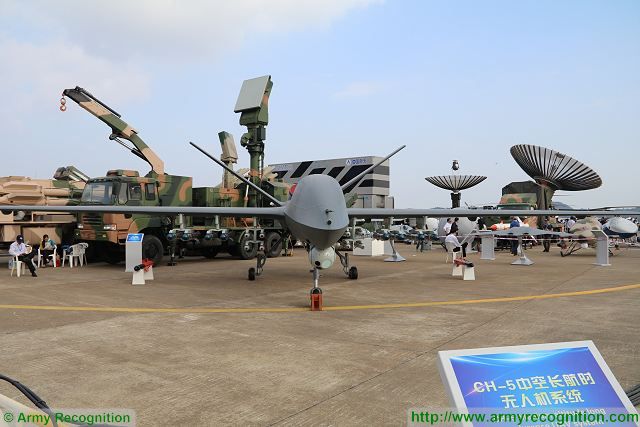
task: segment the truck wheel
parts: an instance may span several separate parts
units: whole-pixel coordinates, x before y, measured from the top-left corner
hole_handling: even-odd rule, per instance
[[[265,246],[266,256],[269,258],[279,257],[282,251],[282,240],[280,234],[272,231],[267,233],[265,240]]]
[[[142,248],[142,253],[143,259],[151,259],[155,265],[159,265],[161,263],[164,253],[164,249],[162,243],[158,237],[151,235],[145,235],[143,239]]]
[[[236,246],[237,246],[237,252],[240,258],[244,260],[249,260],[255,258],[257,251],[257,245],[253,244],[249,244],[247,243],[250,239],[249,233],[245,233]]]
[[[203,249],[203,253],[204,257],[208,259],[212,259],[216,257],[216,256],[219,252],[219,248],[217,247],[210,247],[212,248],[207,248]]]
[[[119,263],[123,260],[123,255],[117,250],[108,250],[105,255],[104,258],[107,263],[113,265],[115,265]]]
[[[236,244],[232,244],[234,245],[228,245],[228,249],[227,249],[229,254],[234,257],[239,257],[240,255],[239,246]]]

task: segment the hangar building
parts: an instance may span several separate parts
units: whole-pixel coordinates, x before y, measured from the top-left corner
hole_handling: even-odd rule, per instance
[[[383,157],[371,156],[297,162],[293,163],[286,163],[269,165],[275,174],[286,183],[296,183],[303,177],[314,174],[325,174],[333,177],[342,185],[366,169],[382,159]],[[389,194],[390,181],[389,172],[389,159],[364,177],[355,190],[358,197],[352,207],[373,208],[394,208],[394,200]],[[354,188],[349,188],[347,192],[352,192]]]

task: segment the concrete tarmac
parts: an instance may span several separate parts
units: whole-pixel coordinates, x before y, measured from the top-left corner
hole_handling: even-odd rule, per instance
[[[409,407],[450,407],[435,361],[440,350],[583,340],[593,340],[624,389],[640,383],[640,331],[640,286],[590,294],[582,292],[640,284],[640,250],[622,250],[611,258],[612,267],[594,267],[595,253],[591,248],[562,259],[556,247],[546,254],[537,248],[527,251],[533,266],[511,266],[512,255],[499,251],[495,261],[481,261],[476,253],[468,257],[477,264],[475,282],[452,277],[442,249],[417,254],[412,246],[398,245],[407,262],[386,264],[381,257],[352,257],[361,277],[349,281],[336,264],[320,278],[326,312],[307,312],[311,276],[305,251],[297,249],[293,257],[269,259],[263,276],[253,283],[246,279],[247,269],[256,263],[222,257],[213,260],[187,259],[172,267],[155,268],[155,280],[143,286],[131,286],[131,273],[123,273],[124,265],[93,264],[80,268],[39,269],[39,277],[10,277],[8,269],[0,278],[0,373],[22,381],[55,408],[130,408],[136,411],[138,425],[396,425],[406,423]],[[1,383],[0,393],[31,406],[16,389]],[[444,304],[393,308],[369,308],[361,306],[437,302]],[[223,308],[230,312],[207,312],[201,308]],[[486,301],[486,299],[524,297],[508,301]]]

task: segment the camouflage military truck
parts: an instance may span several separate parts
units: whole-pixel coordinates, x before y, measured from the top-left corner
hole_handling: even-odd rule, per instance
[[[143,246],[143,257],[152,259],[158,264],[167,250],[174,254],[197,254],[212,258],[223,249],[244,259],[254,258],[258,249],[256,233],[267,233],[268,252],[273,256],[278,253],[282,235],[280,225],[267,221],[261,224],[254,223],[252,218],[191,217],[180,215],[176,217],[141,214],[83,213],[78,215],[77,228],[75,232],[75,240],[89,243],[89,256],[115,264],[124,259],[124,245],[128,233],[144,233]],[[80,203],[94,205],[165,206],[262,206],[261,197],[241,183],[234,183],[227,176],[218,187],[203,187],[193,188],[191,177],[166,174],[164,163],[150,147],[138,136],[138,132],[120,118],[119,114],[82,88],[78,87],[63,91],[62,111],[68,97],[109,126],[113,132],[109,138],[128,149],[135,155],[148,162],[152,169],[144,177],[135,171],[117,169],[108,171],[106,176],[92,179],[87,182]],[[264,178],[264,174],[253,154],[249,177],[280,200],[287,200],[288,186]],[[249,136],[247,145],[262,157],[263,153],[253,145]],[[221,134],[224,152],[226,136]],[[264,127],[258,136],[264,137]]]
[[[194,217],[191,226],[180,226],[172,230],[169,234],[173,252],[183,253],[204,245],[208,246],[206,256],[212,257],[223,250],[243,259],[253,259],[261,248],[268,257],[279,256],[287,238],[285,231],[277,221],[268,219],[240,218],[200,218]],[[272,168],[264,168],[264,143],[268,121],[268,101],[273,84],[269,75],[244,81],[234,111],[240,114],[240,124],[247,127],[247,132],[242,135],[241,145],[248,150],[250,157],[250,168],[235,171],[278,200],[286,202],[293,187],[276,179],[277,175],[272,172]],[[212,188],[207,187],[194,190],[193,198],[195,206],[246,207],[268,206],[269,201],[264,199],[261,194],[225,170],[221,184]],[[231,171],[237,160],[237,152],[233,136],[226,132],[219,132],[219,137],[222,148],[221,160]],[[261,247],[263,241],[265,247]]]
[[[543,219],[535,216],[527,216],[526,211],[537,209],[548,209],[552,207],[552,201],[553,191],[532,181],[524,181],[522,182],[512,182],[502,188],[502,196],[499,203],[496,207],[497,210],[505,210],[509,209],[522,210],[523,213],[520,219],[532,227],[538,227],[542,225]],[[491,217],[486,220],[488,226],[502,222],[509,224],[510,217]]]
[[[73,205],[79,203],[85,183],[90,178],[73,166],[68,166],[57,169],[52,179],[33,179],[28,177],[18,176],[0,177],[0,205],[9,205],[13,204],[26,205]],[[70,244],[73,240],[76,221],[76,216],[68,213],[38,212],[11,212],[6,213],[0,213],[0,245],[7,246],[20,234],[24,236],[26,242],[34,245],[40,242],[45,233],[58,244]]]

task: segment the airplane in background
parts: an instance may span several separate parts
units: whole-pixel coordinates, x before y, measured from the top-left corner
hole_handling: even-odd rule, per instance
[[[357,267],[350,265],[348,256],[336,251],[336,245],[350,225],[352,219],[434,217],[432,218],[495,216],[495,210],[479,209],[398,209],[376,208],[348,208],[345,199],[345,190],[358,184],[369,172],[405,147],[401,147],[341,186],[332,176],[319,174],[306,176],[299,181],[289,201],[281,202],[253,183],[230,169],[220,161],[195,144],[190,144],[260,193],[270,201],[270,207],[191,207],[163,206],[159,207],[131,206],[20,206],[14,205],[3,207],[2,212],[6,214],[12,211],[85,212],[136,214],[179,215],[270,218],[278,220],[289,233],[306,244],[313,275],[313,284],[312,293],[321,293],[319,282],[320,271],[331,268],[338,256],[345,273],[350,279],[358,279]],[[627,216],[640,215],[640,209],[619,211],[611,210],[536,210],[526,211],[530,215],[549,216],[562,215],[583,217],[590,216]],[[253,272],[254,276],[261,274],[267,258],[262,254],[257,259],[257,265]],[[501,216],[517,216],[522,214],[522,210],[501,210]],[[260,248],[264,248],[264,242],[256,241],[249,244],[258,244]]]
[[[576,237],[560,241],[560,253],[563,257],[568,256],[582,249],[594,248],[596,244],[596,238],[593,230],[601,230],[606,234],[613,239],[619,239],[623,240],[630,239],[638,234],[638,225],[625,217],[620,216],[611,218],[602,225],[596,217],[589,217],[578,220],[568,231]],[[629,208],[617,211],[622,215],[626,212],[630,212]],[[616,248],[620,247],[620,242],[614,242]],[[625,242],[630,245],[634,243]],[[611,249],[609,254],[613,255]]]

